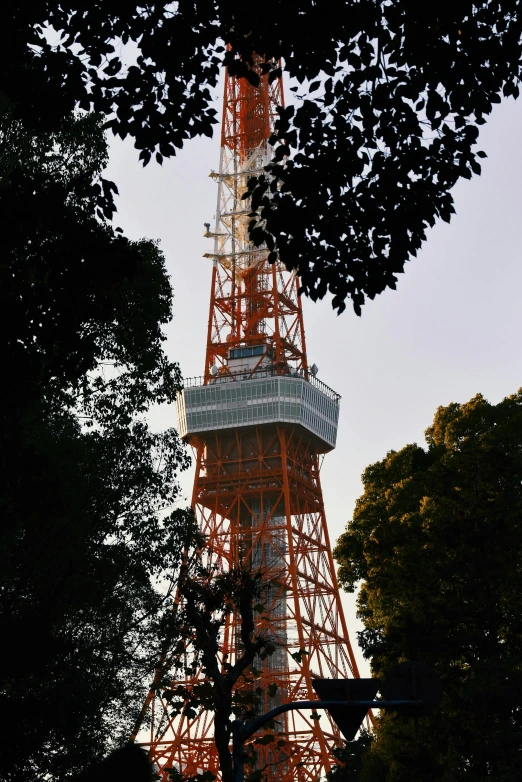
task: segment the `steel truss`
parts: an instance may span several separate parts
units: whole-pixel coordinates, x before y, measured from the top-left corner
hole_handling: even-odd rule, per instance
[[[257,629],[274,640],[276,651],[268,659],[256,661],[258,682],[264,693],[263,711],[289,701],[316,699],[311,679],[358,677],[340,598],[326,522],[320,480],[320,461],[326,448],[303,427],[280,423],[210,432],[191,439],[197,454],[192,504],[208,542],[206,556],[213,567],[225,570],[240,565],[262,573],[266,585],[262,599],[265,607]],[[308,379],[305,335],[297,278],[277,263],[269,264],[267,248],[253,246],[248,237],[249,203],[243,198],[249,177],[263,171],[271,156],[270,138],[284,94],[280,77],[270,84],[264,75],[259,87],[226,75],[225,86],[220,171],[212,174],[219,184],[215,230],[206,234],[214,240],[211,292],[204,384],[227,380],[231,372],[230,351],[239,347],[263,345],[275,372],[282,375],[299,372]],[[205,711],[193,719],[184,716],[173,718],[161,691],[152,686],[141,716],[149,714],[151,726],[148,737],[140,735],[141,743],[148,748],[159,769],[174,767],[189,776],[208,770],[219,775],[217,755],[213,741],[213,715]],[[281,719],[278,730],[282,738],[277,750],[271,745],[259,747],[258,767],[267,779],[315,781],[331,767],[331,749],[339,743],[339,733],[326,713],[321,716],[291,711]],[[238,619],[232,615],[223,629],[220,656],[233,662],[238,646]],[[202,679],[200,672],[186,682],[188,686]],[[251,371],[252,378],[264,359],[262,355]],[[277,684],[277,694],[268,696],[269,685]]]

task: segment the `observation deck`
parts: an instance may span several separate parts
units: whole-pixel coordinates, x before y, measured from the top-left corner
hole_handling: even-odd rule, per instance
[[[317,453],[325,453],[335,448],[338,424],[340,396],[311,374],[308,379],[300,372],[282,375],[269,368],[265,367],[254,372],[248,371],[214,376],[206,385],[202,377],[184,380],[184,390],[177,396],[177,408],[180,436],[185,440],[194,438],[205,441],[205,436],[217,431],[256,426],[284,425],[301,428],[314,443]]]

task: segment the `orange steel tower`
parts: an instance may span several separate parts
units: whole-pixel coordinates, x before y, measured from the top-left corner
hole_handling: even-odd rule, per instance
[[[254,247],[248,237],[249,205],[242,199],[248,180],[270,162],[271,147],[268,143],[283,95],[281,78],[270,83],[264,76],[259,87],[226,74],[219,173],[211,173],[219,185],[215,231],[206,233],[214,242],[211,295],[204,377],[188,381],[178,400],[179,433],[195,447],[197,455],[192,503],[208,541],[208,555],[216,567],[226,569],[240,564],[261,573],[267,583],[263,597],[265,611],[259,628],[274,639],[277,650],[265,660],[255,662],[266,711],[283,702],[315,698],[312,678],[350,678],[358,675],[340,600],[325,517],[319,471],[321,456],[335,447],[340,396],[316,378],[317,368],[308,366],[298,280],[280,265],[267,263],[268,249]],[[281,719],[279,728],[287,743],[278,750],[261,746],[258,766],[267,778],[285,782],[292,780],[316,780],[330,768],[331,749],[339,742],[338,730],[325,712],[319,721],[309,713],[290,712]],[[219,770],[213,739],[212,713],[203,713],[195,718],[171,717],[159,691],[151,691],[147,704],[154,712],[150,735],[142,744],[148,748],[159,769],[175,767],[187,775]],[[223,628],[221,654],[232,662],[237,649],[237,617]]]

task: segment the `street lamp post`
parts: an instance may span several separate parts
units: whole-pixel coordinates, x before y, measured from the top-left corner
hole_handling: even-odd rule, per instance
[[[365,713],[369,710],[375,708],[379,709],[424,706],[424,701],[403,700],[387,701],[382,700],[362,701],[324,701],[313,700],[309,701],[300,701],[284,704],[251,721],[245,723],[241,720],[234,720],[232,724],[233,752],[234,782],[244,782],[244,742],[268,722],[283,713],[293,710],[313,709],[315,711],[319,709],[343,708],[348,709],[364,709]],[[345,740],[352,740],[355,735],[349,737],[345,735]]]
[[[408,716],[424,716],[431,713],[437,707],[442,697],[442,686],[437,674],[426,665],[418,662],[405,662],[395,667],[382,690],[385,700],[375,700],[375,696],[380,687],[379,681],[375,679],[358,679],[348,680],[318,679],[313,681],[313,686],[321,700],[298,701],[284,704],[248,722],[233,720],[232,729],[234,782],[244,782],[244,743],[268,722],[281,714],[292,710],[319,709],[326,709],[337,724],[346,741],[350,741],[354,739],[367,712],[372,709],[391,709]]]

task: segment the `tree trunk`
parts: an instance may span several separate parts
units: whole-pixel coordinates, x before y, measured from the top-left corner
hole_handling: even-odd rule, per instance
[[[234,773],[232,760],[232,756],[229,749],[230,734],[229,709],[226,709],[228,715],[224,716],[218,705],[216,709],[214,718],[215,734],[215,743],[218,753],[220,766],[222,777],[222,782],[233,782],[234,778]]]

